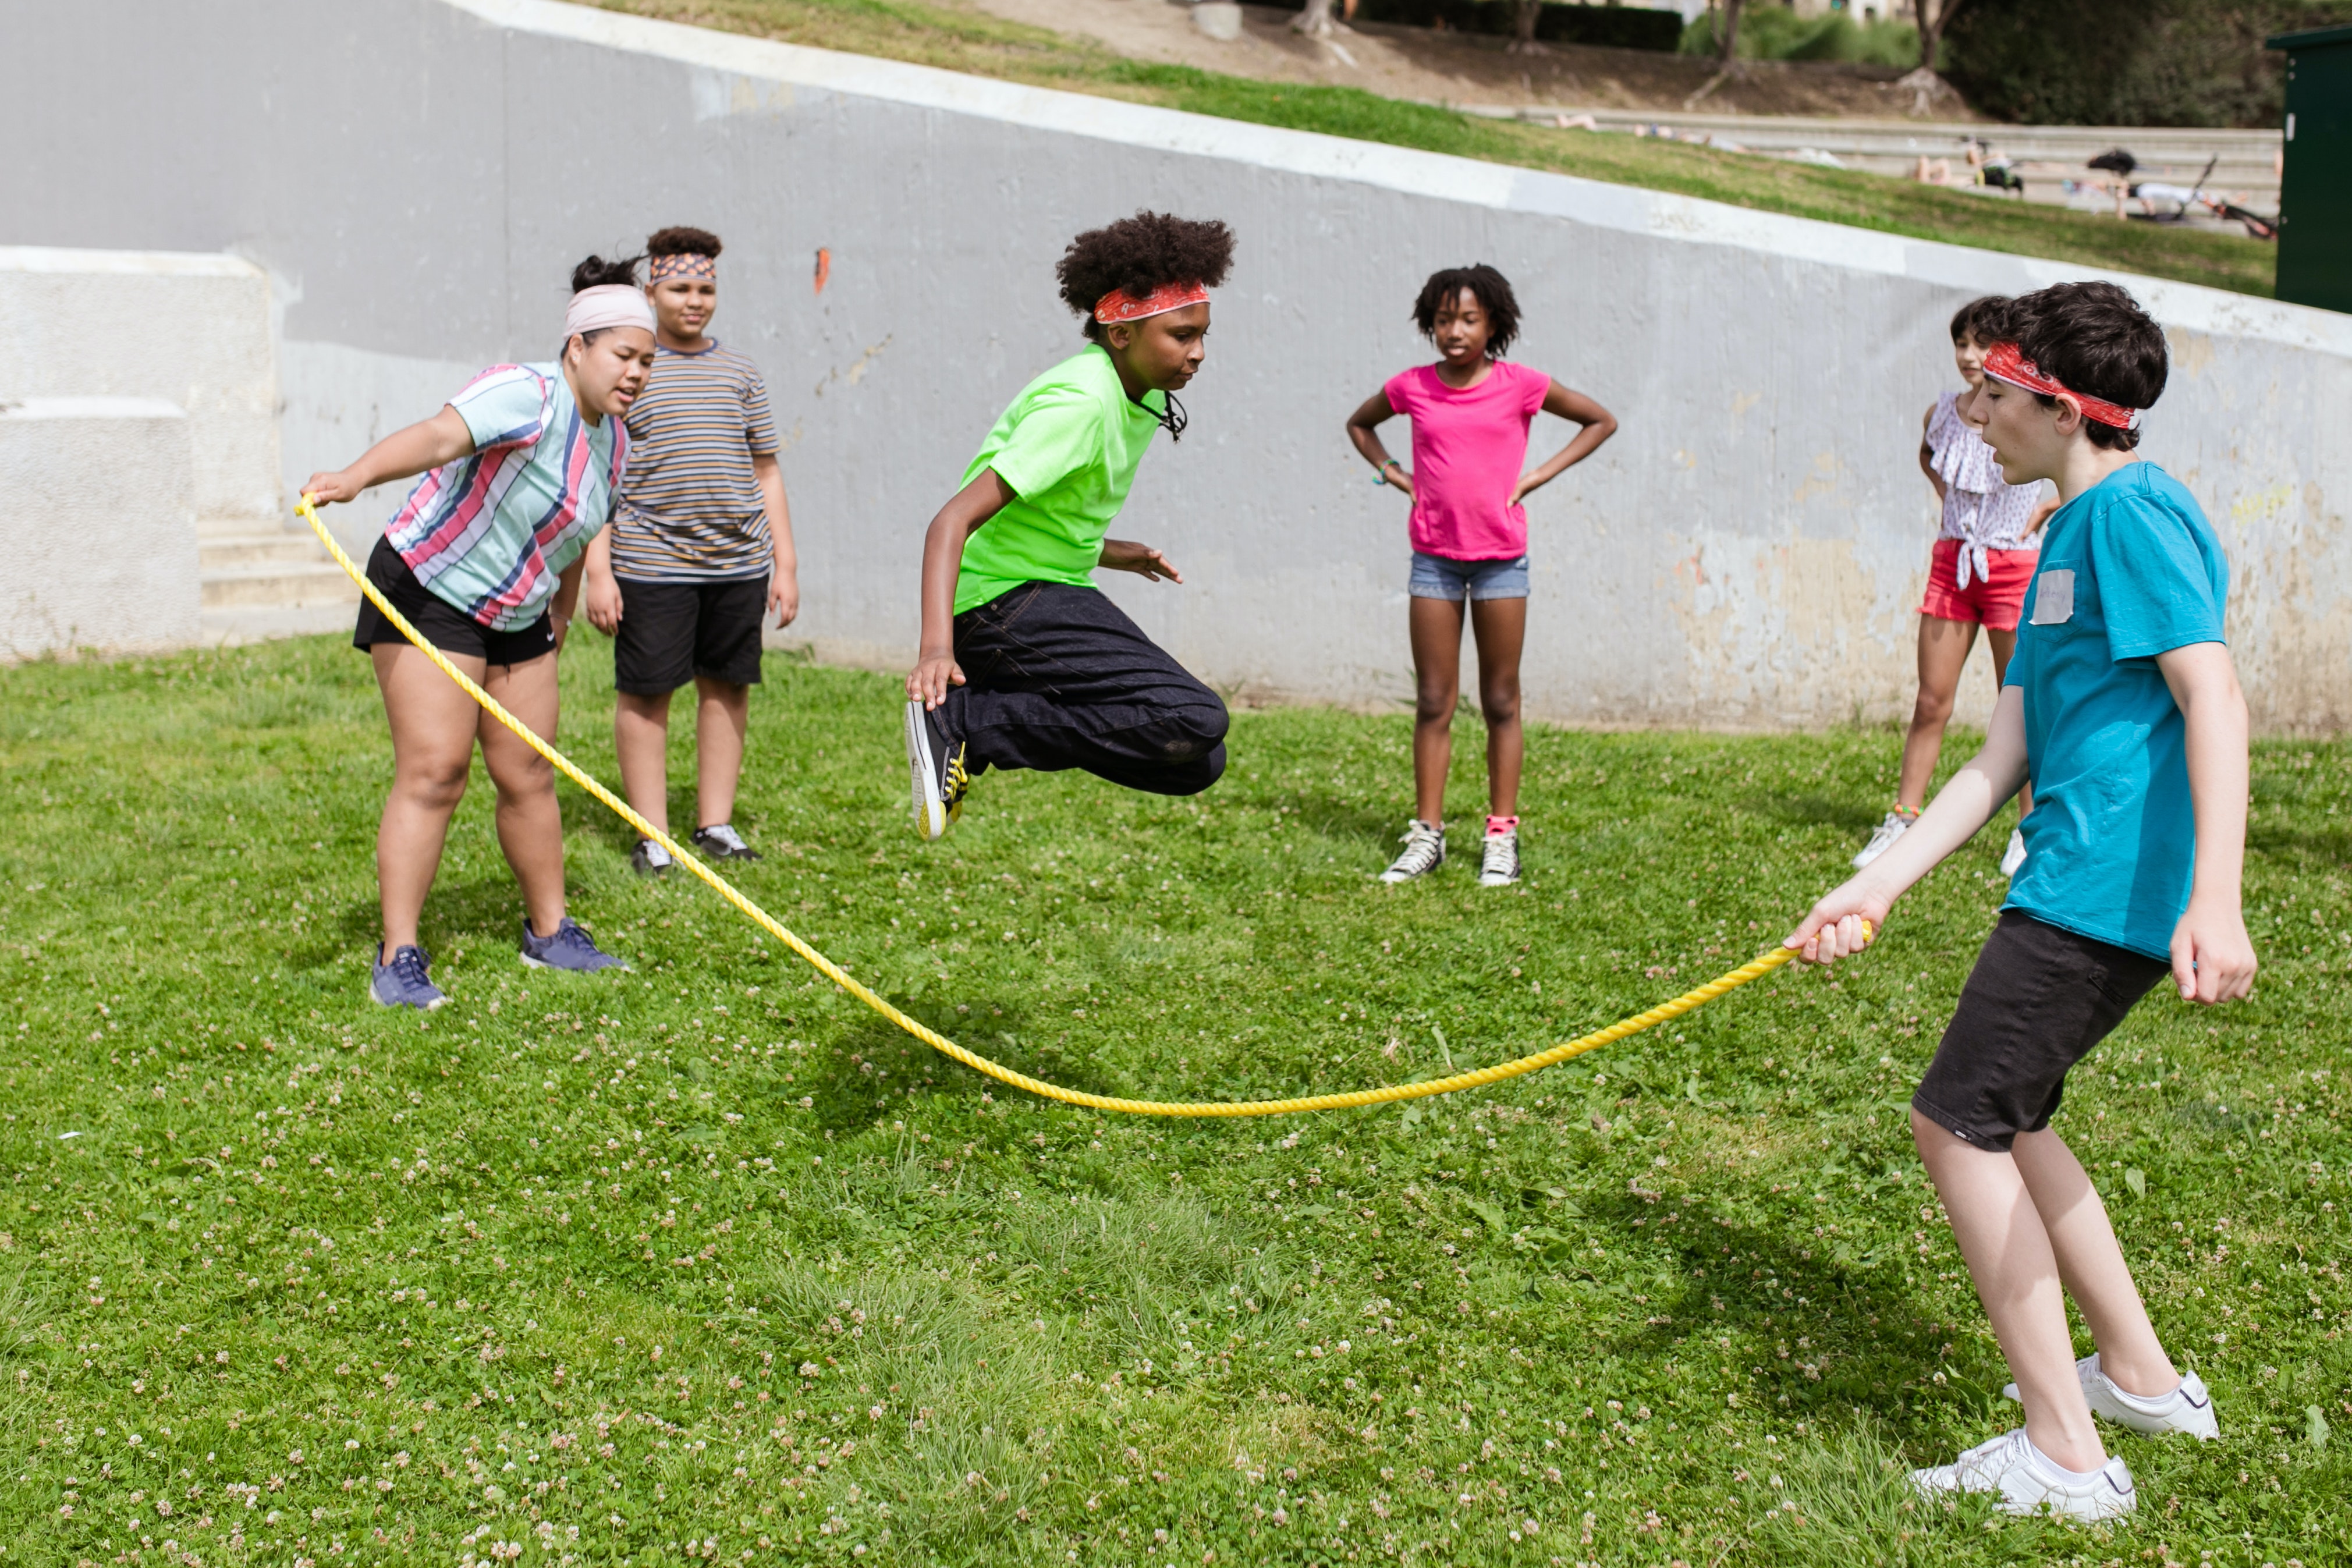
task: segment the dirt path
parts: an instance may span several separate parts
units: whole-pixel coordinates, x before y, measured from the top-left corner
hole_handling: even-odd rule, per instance
[[[1357,25],[1326,46],[1288,30],[1296,13],[1245,5],[1244,37],[1231,42],[1211,40],[1192,27],[1188,7],[1163,0],[965,0],[992,15],[1097,41],[1130,58],[1193,67],[1256,79],[1358,87],[1390,97],[1473,104],[1678,111],[1716,74],[1710,60],[1644,51],[1554,45],[1533,57],[1507,54],[1504,39],[1384,25]],[[1722,82],[1697,106],[1715,113],[1899,118],[1914,110],[1916,94],[1893,87],[1900,69],[1825,63],[1749,62],[1740,79]],[[1927,110],[1939,121],[1975,118],[1948,92]]]

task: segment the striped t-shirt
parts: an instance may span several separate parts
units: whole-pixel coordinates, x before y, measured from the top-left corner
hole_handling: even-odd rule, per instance
[[[448,402],[467,423],[476,446],[475,454],[424,474],[387,528],[389,542],[426,589],[492,630],[518,630],[535,622],[552,597],[559,576],[607,523],[630,445],[620,420],[608,417],[592,426],[583,417],[558,363],[492,365]]]
[[[749,358],[716,343],[690,354],[660,346],[646,387],[625,418],[634,445],[631,468],[616,509],[612,550],[615,575],[642,582],[765,577],[773,563],[769,526],[752,458],[777,453],[778,443],[763,381]]]

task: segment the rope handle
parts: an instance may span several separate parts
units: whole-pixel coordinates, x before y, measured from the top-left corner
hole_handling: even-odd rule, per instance
[[[1220,1102],[1135,1100],[1067,1089],[1030,1077],[971,1051],[904,1013],[789,930],[662,829],[658,828],[510,713],[421,634],[364,574],[325,526],[307,492],[298,501],[298,510],[340,565],[393,625],[490,716],[709,887],[783,946],[861,1003],[907,1034],[977,1072],[1035,1096],[1099,1110],[1177,1118],[1241,1118],[1360,1108],[1427,1098],[1486,1086],[1538,1071],[1664,1024],[1774,971],[1799,955],[1781,946],[1667,1002],[1601,1029],[1511,1061],[1426,1081],[1281,1100]],[[1865,921],[1864,942],[1874,934]]]

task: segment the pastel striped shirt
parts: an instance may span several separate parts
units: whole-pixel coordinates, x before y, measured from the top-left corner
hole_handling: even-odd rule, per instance
[[[605,525],[627,460],[628,438],[620,420],[608,417],[593,426],[585,420],[557,363],[492,365],[448,402],[466,422],[477,447],[473,455],[423,475],[388,526],[389,542],[422,584],[438,597],[493,630],[517,630],[536,621],[553,596],[559,578]]]
[[[749,357],[716,343],[689,354],[660,346],[645,389],[625,417],[634,445],[632,464],[614,514],[613,568],[621,578],[654,582],[766,577],[773,562],[769,525],[753,464],[754,456],[773,456],[779,447],[763,380]]]

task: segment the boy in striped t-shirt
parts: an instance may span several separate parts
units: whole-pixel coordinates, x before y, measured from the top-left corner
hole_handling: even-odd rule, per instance
[[[655,368],[627,421],[632,460],[610,529],[586,556],[586,613],[592,624],[615,638],[616,745],[625,794],[638,813],[667,831],[666,753],[671,695],[690,680],[697,688],[698,826],[690,841],[713,858],[757,859],[730,823],[747,734],[749,686],[760,682],[762,608],[782,627],[797,615],[796,562],[766,389],[752,362],[706,334],[716,303],[717,236],[692,227],[668,227],[649,237],[650,296],[657,322]],[[652,840],[639,842],[631,864],[642,876],[665,874],[671,858]]]

